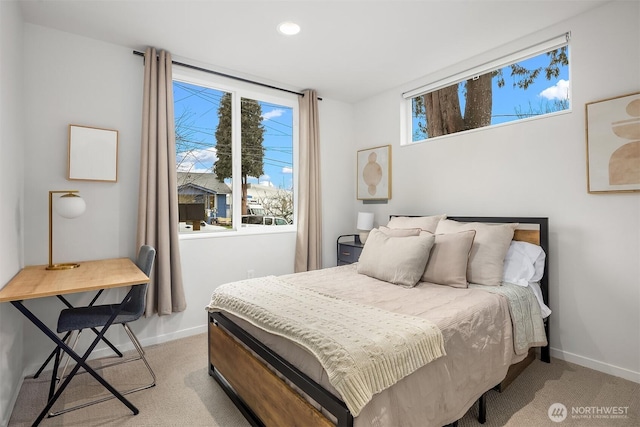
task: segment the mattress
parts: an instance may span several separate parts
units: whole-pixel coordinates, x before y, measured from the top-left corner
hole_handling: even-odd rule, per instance
[[[408,426],[441,426],[460,419],[482,394],[502,381],[510,365],[523,359],[526,355],[516,355],[514,351],[514,336],[507,296],[486,291],[478,287],[463,289],[422,282],[411,288],[396,285],[356,273],[356,264],[282,276],[278,278],[297,286],[306,287],[350,301],[374,306],[380,309],[423,318],[435,323],[442,332],[446,355],[429,363],[390,387],[375,395],[354,420],[354,427]],[[339,393],[332,387],[320,363],[302,347],[281,337],[272,335],[233,315],[226,313],[237,324],[339,398]],[[527,288],[522,288],[522,292],[532,292]],[[378,319],[369,319],[373,324]],[[327,418],[332,416],[324,411]],[[258,287],[260,279],[255,279]]]

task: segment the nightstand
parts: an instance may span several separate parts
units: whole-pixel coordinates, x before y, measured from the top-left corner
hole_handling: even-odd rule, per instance
[[[358,261],[364,245],[360,240],[358,234],[351,234],[347,235],[342,235],[337,238],[337,264],[338,266],[350,264]]]

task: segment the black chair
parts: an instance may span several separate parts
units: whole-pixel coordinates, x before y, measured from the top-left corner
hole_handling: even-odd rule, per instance
[[[123,395],[146,389],[155,386],[156,377],[144,355],[144,351],[139,341],[127,324],[141,318],[145,309],[146,295],[148,284],[134,285],[122,309],[117,315],[112,324],[121,324],[137,351],[139,356],[119,361],[99,367],[99,369],[137,360],[142,360],[153,379],[151,383],[120,393]],[[67,333],[66,340],[67,345],[71,340],[74,331],[77,332],[73,345],[74,349],[82,330],[105,326],[112,315],[118,308],[120,304],[106,304],[104,305],[95,305],[84,307],[75,307],[62,310],[58,319],[57,328],[57,333]],[[145,245],[140,248],[137,259],[136,265],[149,277],[154,264],[156,252],[153,247]],[[50,389],[49,398],[53,397],[56,382],[62,380],[69,362],[68,358],[61,376],[56,376],[60,363],[61,348],[57,348],[56,355]],[[114,398],[114,396],[110,396],[96,400],[59,411],[50,413],[49,416],[55,416]]]

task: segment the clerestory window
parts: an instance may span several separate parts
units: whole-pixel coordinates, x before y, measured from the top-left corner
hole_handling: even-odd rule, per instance
[[[405,118],[407,125],[407,135],[403,144],[417,143],[445,135],[561,112],[570,109],[569,33],[559,37],[464,72],[405,93]]]

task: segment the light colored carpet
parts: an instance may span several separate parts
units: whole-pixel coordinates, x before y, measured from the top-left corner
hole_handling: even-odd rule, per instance
[[[158,378],[157,385],[150,389],[128,395],[129,400],[141,411],[136,417],[120,402],[115,399],[52,418],[45,418],[41,426],[195,426],[244,427],[249,425],[207,371],[207,336],[202,334],[146,348],[148,359]],[[640,384],[635,383],[555,359],[549,364],[535,360],[502,394],[491,390],[487,398],[487,427],[504,426],[524,427],[555,426],[594,426],[613,427],[640,426]],[[20,392],[8,426],[30,426],[46,402],[49,378],[47,374],[36,380],[26,378]],[[102,371],[107,380],[119,389],[131,388],[149,381],[148,373],[139,360]],[[87,398],[106,395],[105,390],[87,373],[75,378],[55,406],[56,409],[73,405]],[[548,415],[549,406],[560,402],[567,408],[568,416],[563,422],[553,422]],[[473,406],[460,422],[460,427],[480,426],[477,420],[477,405]],[[618,418],[604,417],[602,413],[613,409],[626,412]],[[581,418],[573,416],[571,411],[582,411]],[[586,411],[592,411],[588,419]]]

